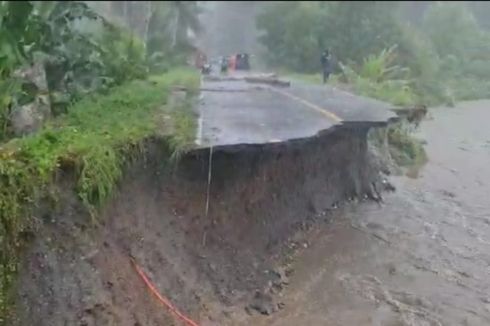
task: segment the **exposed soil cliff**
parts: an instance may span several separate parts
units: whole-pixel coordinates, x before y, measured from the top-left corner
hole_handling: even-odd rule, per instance
[[[129,261],[131,256],[144,269],[160,292],[167,297],[184,313],[203,324],[210,323],[227,324],[227,311],[233,307],[243,309],[252,302],[257,290],[262,293],[278,276],[277,267],[283,264],[294,243],[292,239],[296,231],[315,220],[325,218],[325,213],[339,202],[352,197],[377,197],[375,186],[379,180],[378,166],[373,165],[367,142],[368,125],[340,128],[312,138],[276,144],[215,149],[209,166],[210,149],[191,152],[181,159],[176,166],[169,164],[168,150],[162,141],[150,141],[144,158],[130,168],[115,198],[102,210],[96,226],[69,191],[61,198],[59,211],[43,214],[30,246],[25,253],[14,295],[16,304],[16,325],[167,325],[178,324],[148,291]],[[207,200],[210,207],[206,215]]]

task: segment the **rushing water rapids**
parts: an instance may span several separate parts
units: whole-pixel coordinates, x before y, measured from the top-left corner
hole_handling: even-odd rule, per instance
[[[487,122],[490,117],[489,101],[463,103],[454,108],[438,108],[431,111],[432,118],[422,124],[420,136],[427,141],[428,163],[420,172],[418,178],[397,177],[391,179],[397,188],[396,192],[386,196],[384,205],[369,203],[348,206],[337,211],[331,223],[311,231],[310,246],[297,257],[289,286],[283,294],[284,309],[269,317],[250,317],[243,324],[266,325],[481,325],[490,325],[490,200],[490,131]]]

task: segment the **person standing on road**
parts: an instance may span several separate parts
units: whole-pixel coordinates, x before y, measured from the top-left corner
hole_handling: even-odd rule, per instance
[[[231,56],[229,60],[229,70],[233,72],[236,70],[237,56],[238,55],[235,54],[231,55]]]
[[[223,56],[220,59],[220,70],[222,74],[226,73],[228,72],[228,68],[229,64],[227,57]]]
[[[321,57],[321,61],[323,77],[323,83],[326,83],[331,73],[331,59],[330,54],[328,50],[326,50],[322,53]]]

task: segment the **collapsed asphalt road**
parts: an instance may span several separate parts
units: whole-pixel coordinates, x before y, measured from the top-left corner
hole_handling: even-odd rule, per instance
[[[396,116],[391,110],[391,105],[378,101],[356,96],[329,86],[312,85],[299,83],[293,83],[288,87],[275,86],[264,83],[249,83],[245,80],[245,76],[253,76],[253,73],[226,76],[221,79],[217,77],[213,80],[204,80],[202,88],[208,90],[202,92],[199,108],[200,119],[197,142],[200,147],[209,147],[230,146],[244,144],[259,144],[281,142],[315,136],[319,133],[344,124],[365,124],[373,126],[385,124]]]

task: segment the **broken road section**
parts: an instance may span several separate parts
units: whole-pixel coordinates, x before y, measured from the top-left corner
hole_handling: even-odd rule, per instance
[[[220,91],[206,91],[202,92],[198,110],[200,116],[197,143],[199,147],[224,147],[236,145],[273,143],[311,137],[335,127],[347,124],[365,124],[375,126],[385,125],[396,116],[389,104],[374,100],[353,95],[331,87],[296,83],[283,80],[272,74],[244,75],[219,78],[220,77],[204,78],[202,87],[205,91],[211,89]]]

